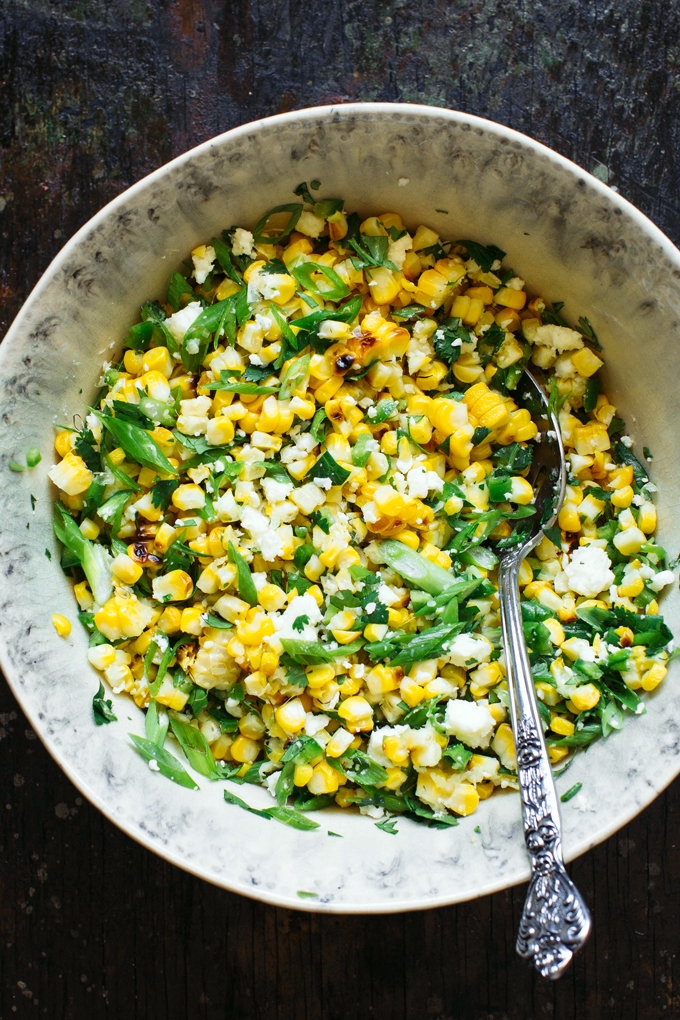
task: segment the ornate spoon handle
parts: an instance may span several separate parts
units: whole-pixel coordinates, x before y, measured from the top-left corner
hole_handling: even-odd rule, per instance
[[[509,686],[512,721],[515,738],[526,847],[531,859],[532,873],[515,946],[519,955],[531,961],[542,976],[557,979],[590,935],[591,921],[588,909],[565,869],[561,846],[561,832],[558,800],[541,725],[524,637],[519,599],[518,575],[521,561],[527,549],[504,555],[499,567],[499,595]]]

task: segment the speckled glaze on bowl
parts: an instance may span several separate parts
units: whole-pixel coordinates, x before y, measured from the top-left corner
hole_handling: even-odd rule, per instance
[[[497,794],[457,827],[438,832],[401,819],[397,838],[377,829],[369,819],[339,811],[317,813],[320,829],[305,834],[224,804],[221,785],[199,778],[200,793],[179,788],[150,771],[128,741],[128,731],[143,733],[143,715],[125,696],[115,698],[116,724],[95,727],[90,703],[99,679],[86,660],[87,636],[77,623],[67,641],[56,636],[49,619],[53,611],[76,615],[71,587],[61,572],[51,526],[53,492],[46,476],[53,459],[53,422],[68,422],[94,395],[103,360],[114,358],[144,299],[163,295],[168,278],[192,247],[232,224],[252,225],[266,208],[293,200],[293,189],[303,180],[321,180],[320,197],[340,195],[359,213],[399,210],[410,227],[425,221],[447,238],[472,237],[505,248],[510,265],[546,298],[564,300],[568,316],[588,315],[605,347],[611,388],[637,446],[654,448],[653,478],[659,485],[659,540],[672,552],[680,545],[680,459],[677,454],[675,394],[679,391],[680,254],[655,226],[624,200],[570,162],[530,139],[491,122],[438,108],[384,104],[357,104],[288,113],[235,129],[181,156],[122,194],[82,228],[58,255],[30,296],[0,349],[0,470],[0,659],[9,683],[46,747],[81,792],[129,835],[176,865],[226,888],[282,906],[338,912],[390,912],[469,900],[528,878],[517,795]],[[647,715],[626,722],[625,731],[579,755],[557,790],[581,780],[584,790],[562,808],[566,857],[573,858],[617,830],[650,802],[680,771],[680,709],[675,662],[667,680],[647,702]],[[31,472],[12,474],[6,462],[32,446],[40,447],[44,461]],[[680,598],[674,589],[662,608],[674,632],[680,634]],[[230,787],[256,807],[272,803],[264,789]]]

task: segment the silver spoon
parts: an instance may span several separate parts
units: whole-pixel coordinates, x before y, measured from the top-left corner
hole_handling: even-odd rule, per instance
[[[518,579],[521,562],[542,541],[543,529],[554,524],[564,498],[566,479],[565,456],[557,418],[549,409],[545,394],[532,374],[525,370],[525,388],[535,401],[538,394],[546,414],[533,417],[546,426],[536,446],[529,479],[536,493],[533,527],[523,543],[502,553],[499,568],[499,599],[523,817],[525,843],[531,859],[531,876],[516,942],[517,954],[531,961],[542,976],[557,980],[590,935],[591,919],[587,906],[566,871],[562,855],[559,804],[543,733],[523,631]]]

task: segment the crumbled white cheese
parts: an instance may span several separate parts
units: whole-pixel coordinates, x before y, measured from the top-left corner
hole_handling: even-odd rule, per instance
[[[527,337],[535,344],[551,348],[556,352],[561,353],[567,350],[575,350],[583,347],[583,339],[580,333],[570,328],[552,324],[548,324],[535,327]]]
[[[495,720],[488,708],[478,703],[459,700],[447,702],[445,716],[445,726],[447,733],[454,736],[470,747],[488,747],[492,738],[495,726]]]
[[[602,591],[609,588],[614,580],[614,574],[610,569],[611,561],[604,550],[593,545],[577,548],[572,554],[569,562],[564,571],[570,588],[574,593],[590,598],[594,598]]]
[[[630,436],[626,435],[621,435],[619,440],[626,448],[630,449],[633,445],[633,440]]]
[[[318,636],[316,627],[321,621],[323,615],[312,594],[307,593],[303,595],[295,596],[281,615],[273,621],[277,637],[281,639],[286,638],[302,640],[317,640]],[[301,631],[293,629],[293,622],[302,616],[306,616],[308,620]]]
[[[454,665],[463,666],[469,664],[489,661],[493,646],[486,637],[467,634],[458,634],[449,645],[448,657]]]
[[[659,592],[666,586],[674,582],[674,573],[670,570],[665,570],[656,574],[650,582],[650,586],[655,592]]]
[[[387,259],[395,264],[399,270],[403,270],[406,252],[412,249],[413,243],[410,235],[407,233],[403,236],[395,241],[391,241],[388,247]]]
[[[255,247],[253,234],[248,230],[238,227],[233,232],[231,236],[233,254],[237,256],[245,255],[251,258],[255,258],[257,254]]]
[[[175,340],[179,342],[183,340],[185,334],[202,311],[202,307],[199,301],[193,301],[165,320],[165,325]]]
[[[408,491],[409,496],[419,498],[423,498],[427,496],[430,491],[441,492],[444,485],[444,480],[435,471],[427,470],[420,465],[416,465],[408,471],[407,477]]]
[[[293,488],[292,483],[286,482],[282,482],[270,477],[263,477],[260,483],[265,493],[266,498],[269,504],[275,504],[287,499]]]
[[[211,271],[216,257],[216,253],[213,246],[204,246],[203,254],[197,255],[192,253],[192,259],[194,266],[193,274],[197,284],[202,285],[205,281]]]

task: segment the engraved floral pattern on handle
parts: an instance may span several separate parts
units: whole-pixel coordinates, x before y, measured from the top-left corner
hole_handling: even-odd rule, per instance
[[[519,928],[516,946],[519,955],[531,961],[542,976],[553,979],[559,977],[574,955],[587,939],[591,925],[589,913],[580,895],[565,869],[562,857],[560,832],[551,815],[545,780],[552,785],[552,777],[544,775],[541,740],[533,720],[525,717],[517,722],[517,756],[520,791],[524,810],[525,842],[532,861],[532,875]]]

